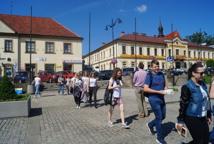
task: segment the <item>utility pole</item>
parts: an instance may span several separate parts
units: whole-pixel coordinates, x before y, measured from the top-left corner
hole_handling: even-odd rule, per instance
[[[30,77],[29,84],[31,84],[32,80],[32,7],[31,5],[31,10],[30,23]]]
[[[175,65],[174,52],[173,43],[174,35],[172,35],[172,69],[173,69],[172,73],[173,71],[172,76],[172,85],[175,86],[175,70],[174,63]],[[173,34],[173,24],[171,24],[171,31]]]
[[[137,71],[137,54],[136,41],[136,33],[137,35],[136,30],[136,18],[135,16],[134,25],[134,30],[135,32],[134,33],[135,45],[134,44],[135,50],[135,71]]]
[[[89,49],[89,68],[91,65],[91,60],[90,62],[91,52],[91,13],[89,13],[89,47],[88,45]]]
[[[113,52],[113,57],[111,61],[111,62],[113,65],[113,70],[115,67],[116,62],[117,64],[117,59],[115,58],[115,54],[114,39],[114,28],[116,25],[117,24],[123,23],[122,22],[122,20],[118,18],[117,19],[113,20],[115,19],[112,19],[111,24],[107,25],[106,25],[105,29],[107,32],[109,28],[111,28],[112,34],[112,38]]]

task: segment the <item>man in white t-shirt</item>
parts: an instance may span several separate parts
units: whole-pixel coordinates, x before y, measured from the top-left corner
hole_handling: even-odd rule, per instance
[[[40,91],[41,79],[42,78],[38,77],[38,74],[34,79],[35,93],[35,97],[40,97]]]

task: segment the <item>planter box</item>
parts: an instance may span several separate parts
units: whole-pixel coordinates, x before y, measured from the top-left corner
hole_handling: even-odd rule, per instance
[[[29,96],[27,100],[19,101],[12,101],[4,102],[0,102],[0,118],[18,117],[28,117],[30,113],[31,105],[31,96]]]

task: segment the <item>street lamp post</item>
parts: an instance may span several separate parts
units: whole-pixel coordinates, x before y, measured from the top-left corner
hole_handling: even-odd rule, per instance
[[[112,65],[113,63],[113,68],[115,68],[115,64],[117,63],[117,59],[115,57],[114,40],[114,26],[115,28],[116,24],[119,24],[123,21],[119,18],[115,19],[116,20],[112,19],[111,24],[107,25],[106,24],[105,30],[108,31],[110,27],[112,31],[112,36],[113,50],[113,59],[111,61]]]

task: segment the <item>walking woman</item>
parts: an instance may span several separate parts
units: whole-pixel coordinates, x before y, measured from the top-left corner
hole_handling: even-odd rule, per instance
[[[97,79],[95,77],[95,73],[93,72],[90,73],[89,84],[89,102],[91,107],[92,105],[92,95],[94,98],[94,107],[97,108],[97,102],[96,104],[97,96]]]
[[[83,85],[82,93],[81,98],[84,103],[88,101],[89,91],[89,73],[87,71],[83,71],[82,79]]]
[[[74,100],[76,104],[76,108],[80,109],[81,97],[82,93],[83,83],[81,77],[81,73],[79,72],[80,73],[76,73],[75,77],[72,79],[73,91]]]
[[[208,144],[209,138],[209,129],[208,124],[210,124],[211,120],[211,111],[209,97],[206,84],[203,82],[203,78],[204,70],[203,65],[200,63],[194,63],[188,71],[188,80],[186,84],[182,86],[181,90],[180,105],[178,120],[178,124],[177,127],[178,129],[182,127],[184,123],[185,123],[193,139],[189,144]]]
[[[121,93],[121,89],[123,84],[122,83],[122,70],[119,68],[115,68],[113,71],[113,73],[111,79],[109,80],[109,84],[108,89],[112,89],[113,91],[112,100],[113,98],[112,102],[112,106],[111,104],[108,112],[108,124],[111,128],[113,125],[112,118],[113,110],[115,106],[118,106],[120,110],[120,115],[122,123],[122,127],[124,128],[128,128],[130,127],[126,124],[124,116],[124,107]]]

